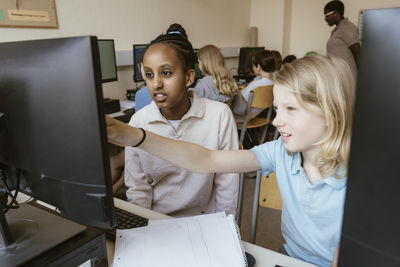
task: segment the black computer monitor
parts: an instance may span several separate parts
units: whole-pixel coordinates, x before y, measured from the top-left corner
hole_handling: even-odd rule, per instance
[[[114,40],[112,39],[99,39],[98,42],[99,51],[100,59],[101,75],[101,79],[104,84],[106,82],[117,81],[118,79],[116,61],[115,51]]]
[[[143,82],[144,80],[142,76],[140,71],[139,66],[142,61],[143,56],[146,49],[148,45],[146,44],[134,44],[133,47],[133,61],[134,73],[134,77],[133,77],[135,82]]]
[[[239,51],[239,57],[238,74],[241,75],[251,75],[253,74],[252,67],[252,58],[255,53],[259,51],[263,51],[265,47],[241,47]]]
[[[400,8],[394,9],[368,10],[364,12],[362,47],[358,77],[357,90],[349,166],[348,181],[339,258],[339,266],[400,266],[400,214],[400,187],[399,170],[400,126],[399,122],[400,114]]]
[[[195,79],[203,78],[202,77],[203,75],[199,67],[198,56],[199,49],[193,49],[195,57],[195,64],[194,68],[195,72]]]
[[[86,225],[109,228],[115,225],[115,220],[108,150],[107,136],[105,124],[98,43],[96,37],[76,37],[67,38],[0,43],[0,167],[1,175],[11,189],[19,188],[23,192],[58,208],[71,220]],[[5,227],[6,221],[1,221],[1,225]],[[64,230],[61,226],[58,233]]]

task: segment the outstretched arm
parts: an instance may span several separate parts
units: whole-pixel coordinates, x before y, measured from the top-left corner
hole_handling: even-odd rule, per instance
[[[209,150],[199,145],[183,141],[174,140],[146,131],[146,137],[144,141],[139,147],[141,149],[167,161],[175,165],[197,173],[203,173],[250,172],[260,169],[259,163],[254,153],[248,150]],[[110,142],[120,146],[133,146],[139,143],[143,136],[143,134],[141,130],[106,116],[108,138]]]

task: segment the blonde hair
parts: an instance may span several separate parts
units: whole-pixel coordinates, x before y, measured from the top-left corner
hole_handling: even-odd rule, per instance
[[[315,55],[311,55],[294,61],[290,64],[285,64],[282,69],[275,78],[275,82],[288,88],[295,96],[301,105],[306,108],[305,103],[317,105],[322,110],[322,114],[325,118],[327,123],[327,129],[325,137],[317,144],[322,147],[317,164],[318,169],[323,177],[334,175],[336,177],[342,177],[346,175],[349,155],[353,112],[355,93],[355,84],[354,77],[349,67],[346,62],[338,58]],[[339,167],[343,164],[345,168],[345,173],[338,173]]]
[[[198,57],[201,61],[203,74],[212,76],[215,85],[219,92],[230,97],[232,97],[238,93],[238,88],[236,83],[231,73],[225,66],[225,62],[223,57],[220,51],[216,46],[212,45],[207,45],[199,49]]]

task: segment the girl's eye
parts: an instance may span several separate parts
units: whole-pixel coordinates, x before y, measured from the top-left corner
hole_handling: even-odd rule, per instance
[[[272,109],[273,107],[273,110],[277,111],[278,107],[277,109],[277,106],[273,105]]]
[[[290,110],[295,110],[295,108],[290,106],[288,106],[287,109]]]
[[[168,77],[173,73],[170,71],[162,71],[162,75],[166,77]]]
[[[146,78],[150,79],[151,77],[152,79],[153,75],[151,72],[146,72],[145,74]]]

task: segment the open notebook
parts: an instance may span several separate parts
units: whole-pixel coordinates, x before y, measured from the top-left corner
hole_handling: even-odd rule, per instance
[[[149,226],[125,230],[117,230],[115,248],[113,267],[132,266],[162,266],[185,267],[189,266],[198,267],[204,267],[208,266],[217,267],[223,267],[227,266],[234,267],[246,267],[247,263],[244,250],[241,241],[237,225],[232,215],[226,216],[224,212],[217,213],[183,218],[160,220],[149,220]]]

